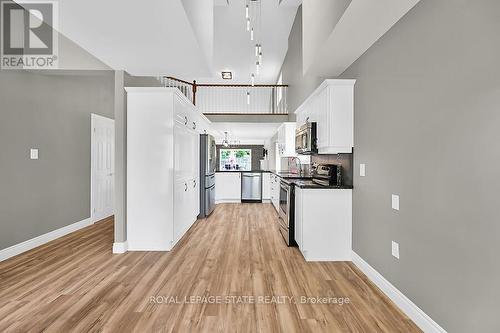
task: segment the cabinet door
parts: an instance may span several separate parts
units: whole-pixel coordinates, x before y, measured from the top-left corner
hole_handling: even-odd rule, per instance
[[[302,233],[303,216],[302,213],[302,192],[300,189],[296,189],[295,194],[295,240],[299,248],[299,249],[303,250]]]
[[[269,200],[271,197],[270,188],[271,190],[271,184],[270,174],[266,172],[262,174],[262,180],[263,184],[262,191],[262,199],[265,200]]]
[[[216,197],[216,201],[236,201],[241,200],[241,172],[220,172],[216,174],[216,183],[215,187]]]
[[[173,226],[174,242],[178,241],[183,235],[186,223],[187,215],[187,208],[186,210],[187,202],[187,196],[188,186],[186,181],[180,181],[174,182],[174,221]]]
[[[312,118],[317,122],[317,126],[318,148],[325,147],[329,146],[329,116],[331,109],[329,108],[330,104],[328,100],[329,93],[327,88],[325,88],[313,99],[314,103],[314,109]]]

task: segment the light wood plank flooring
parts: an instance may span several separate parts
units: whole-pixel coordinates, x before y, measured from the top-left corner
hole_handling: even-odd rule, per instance
[[[11,259],[0,263],[0,332],[128,332],[132,331],[143,332],[420,332],[413,322],[403,314],[351,263],[306,263],[297,248],[286,247],[276,225],[276,214],[271,204],[223,204],[218,206],[210,218],[198,221],[176,247],[170,253],[148,252],[136,252],[119,255],[112,254],[113,230],[112,219],[106,220]],[[349,304],[310,304],[301,302],[303,297],[329,297],[328,302],[349,298]]]

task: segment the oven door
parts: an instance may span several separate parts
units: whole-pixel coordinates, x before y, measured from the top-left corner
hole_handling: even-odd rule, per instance
[[[290,196],[290,186],[282,182],[280,184],[279,207],[279,211],[280,223],[284,228],[288,229],[289,227],[289,218]]]

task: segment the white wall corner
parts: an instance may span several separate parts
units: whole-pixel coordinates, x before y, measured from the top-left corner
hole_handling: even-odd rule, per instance
[[[352,250],[352,262],[387,296],[422,330],[427,333],[447,333],[445,330],[400,291],[372,267],[356,253]]]
[[[115,242],[113,245],[113,253],[116,254],[120,254],[124,253],[128,251],[128,245],[127,241],[123,242]]]
[[[93,224],[91,218],[87,218],[83,220],[66,226],[61,228],[28,240],[5,249],[0,250],[0,261],[2,261],[10,258],[30,250],[71,233],[88,226]]]

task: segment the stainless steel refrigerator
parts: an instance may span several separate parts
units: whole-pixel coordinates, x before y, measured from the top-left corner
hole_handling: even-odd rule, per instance
[[[216,146],[215,139],[213,136],[206,134],[202,134],[200,137],[200,213],[199,218],[204,218],[210,215],[213,211],[215,207],[215,173],[217,165],[216,156]]]

